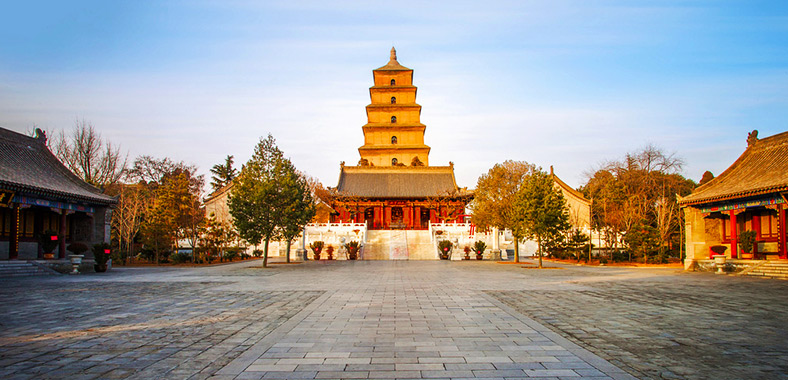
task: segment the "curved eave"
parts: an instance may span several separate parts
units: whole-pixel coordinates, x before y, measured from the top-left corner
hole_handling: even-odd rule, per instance
[[[358,147],[359,151],[389,150],[406,151],[421,151],[425,150],[430,151],[430,147],[426,145],[398,145],[382,145],[364,146]]]
[[[744,198],[759,196],[768,194],[788,192],[788,186],[776,186],[767,188],[751,190],[716,196],[686,200],[686,198],[678,200],[678,204],[682,206],[693,206],[711,203],[721,202]]]
[[[61,200],[99,205],[110,206],[117,204],[119,202],[116,198],[108,196],[98,197],[89,197],[55,190],[19,184],[0,180],[0,187],[19,193],[19,192],[32,194],[48,198],[54,200]]]

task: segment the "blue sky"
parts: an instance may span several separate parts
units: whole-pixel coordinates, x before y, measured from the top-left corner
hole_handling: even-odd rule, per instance
[[[340,161],[357,162],[373,69],[386,64],[391,46],[397,47],[400,63],[415,70],[414,77],[432,165],[455,163],[458,185],[473,188],[479,175],[505,159],[524,160],[548,168],[553,164],[557,174],[574,187],[585,183],[585,173],[606,160],[616,159],[651,142],[686,159],[684,174],[697,181],[706,169],[718,175],[745,150],[747,132],[758,128],[761,138],[788,130],[788,1],[452,1],[448,2],[242,1],[7,1],[3,6],[5,17],[0,26],[0,126],[25,133],[35,124],[49,131],[71,128],[76,118],[88,120],[133,158],[145,154],[196,163],[204,173],[230,153],[240,165],[250,157],[257,140],[271,132],[296,166],[329,186],[336,186]]]

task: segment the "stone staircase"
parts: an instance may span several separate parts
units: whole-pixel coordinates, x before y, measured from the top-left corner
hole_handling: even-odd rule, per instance
[[[746,273],[746,275],[751,276],[763,277],[767,278],[780,279],[788,280],[788,260],[781,260],[779,261],[769,261],[757,267]]]
[[[438,252],[431,240],[430,231],[426,230],[409,230],[407,233],[407,238],[409,254],[409,260],[439,260]]]
[[[437,253],[431,241],[429,231],[425,230],[367,230],[367,241],[364,246],[361,257],[364,260],[438,260]]]
[[[54,274],[53,271],[40,267],[31,262],[23,261],[0,261],[0,278],[16,277],[21,276],[33,276],[50,275]]]

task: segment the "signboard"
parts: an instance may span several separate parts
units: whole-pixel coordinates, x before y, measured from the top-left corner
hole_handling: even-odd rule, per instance
[[[94,213],[95,211],[94,207],[78,205],[69,203],[62,202],[58,202],[35,198],[19,196],[18,195],[13,197],[13,201],[19,203],[23,205],[27,205],[49,207],[64,210],[77,211],[89,213]]]

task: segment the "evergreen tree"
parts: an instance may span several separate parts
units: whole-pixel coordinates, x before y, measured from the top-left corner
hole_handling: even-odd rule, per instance
[[[565,200],[560,190],[555,188],[552,176],[538,169],[526,178],[516,195],[513,207],[516,219],[512,229],[515,236],[522,236],[530,238],[535,238],[539,247],[539,267],[542,268],[542,242],[566,233],[570,229],[569,217]]]
[[[263,266],[267,266],[269,241],[284,237],[292,232],[293,226],[306,224],[313,214],[312,198],[305,180],[299,175],[289,159],[284,158],[281,150],[276,146],[274,138],[270,134],[259,142],[251,159],[243,167],[240,173],[234,181],[233,191],[229,198],[228,205],[236,228],[240,237],[252,244],[257,245],[264,242],[264,257]]]
[[[294,168],[285,172],[285,178],[281,181],[283,197],[286,205],[283,210],[282,215],[281,235],[287,241],[287,262],[290,262],[290,254],[291,243],[299,234],[303,229],[306,224],[310,222],[315,215],[316,209],[309,185],[305,177],[296,172]]]
[[[214,191],[218,190],[230,183],[237,175],[237,170],[233,168],[234,160],[234,156],[228,155],[225,160],[225,164],[217,164],[212,167],[210,171],[213,175],[211,179],[211,184],[213,192]]]

